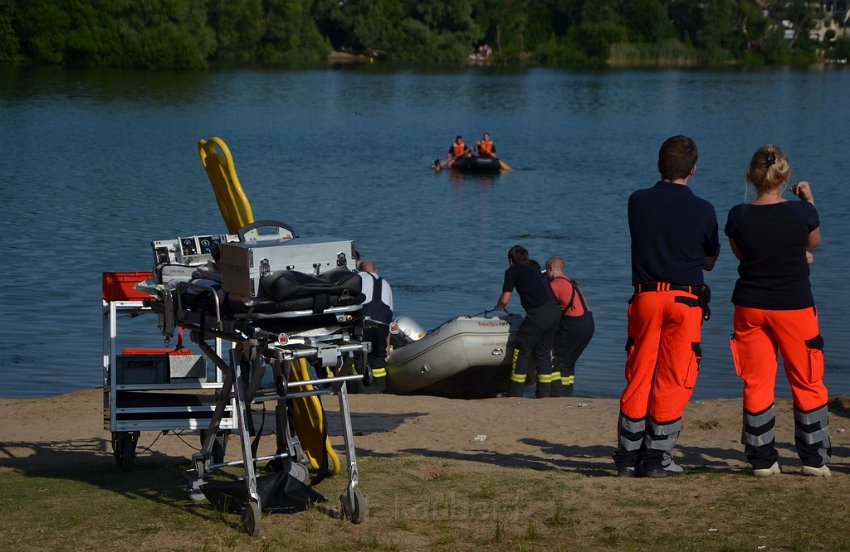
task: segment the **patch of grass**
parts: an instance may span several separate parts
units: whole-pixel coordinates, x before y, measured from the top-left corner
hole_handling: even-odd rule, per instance
[[[837,469],[835,477],[823,480],[788,474],[762,481],[742,474],[701,472],[672,480],[606,480],[563,471],[540,471],[407,455],[393,458],[359,457],[360,487],[369,504],[369,519],[358,525],[333,517],[348,480],[343,476],[327,479],[314,487],[330,500],[295,514],[263,514],[260,537],[252,538],[243,532],[239,515],[189,500],[183,484],[184,465],[166,465],[125,473],[96,467],[26,474],[0,470],[0,534],[4,534],[4,548],[21,552],[52,550],[169,551],[248,552],[287,549],[308,551],[482,550],[664,550],[711,552],[734,550],[813,550],[850,551],[850,528],[846,522],[846,497],[850,495],[850,478]],[[423,476],[435,468],[445,475],[433,480]]]

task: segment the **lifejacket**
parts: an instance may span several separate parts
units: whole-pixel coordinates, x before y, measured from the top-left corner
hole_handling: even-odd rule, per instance
[[[494,144],[492,140],[488,141],[482,140],[478,142],[478,152],[481,154],[493,154],[493,148]]]
[[[455,142],[452,145],[452,152],[453,156],[458,157],[464,155],[467,150],[467,146],[464,144],[459,144]]]
[[[373,279],[373,288],[371,301],[362,305],[362,314],[373,319],[387,324],[392,321],[392,309],[382,301],[382,293],[383,279],[370,273],[364,273]]]

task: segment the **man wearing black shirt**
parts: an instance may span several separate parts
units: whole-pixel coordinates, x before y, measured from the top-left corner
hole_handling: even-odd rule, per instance
[[[618,429],[618,448],[614,455],[619,475],[628,477],[638,475],[661,477],[682,473],[683,469],[672,460],[672,452],[681,428],[681,417],[695,385],[701,353],[700,340],[703,317],[702,300],[705,289],[702,270],[712,270],[719,253],[718,224],[712,205],[691,192],[688,183],[695,170],[698,155],[696,145],[687,136],[674,136],[665,141],[659,150],[658,168],[662,178],[655,186],[633,192],[628,201],[628,217],[631,240],[632,283],[635,289],[628,311],[628,329],[626,373],[627,385],[621,396]]]
[[[551,350],[560,315],[556,300],[544,276],[528,264],[528,252],[523,246],[515,245],[508,252],[509,267],[505,272],[502,292],[494,310],[505,310],[515,288],[518,292],[526,315],[518,331],[514,345],[509,391],[510,396],[522,396],[526,382],[529,361],[533,355],[537,373],[536,398],[551,397],[553,379],[551,357]]]

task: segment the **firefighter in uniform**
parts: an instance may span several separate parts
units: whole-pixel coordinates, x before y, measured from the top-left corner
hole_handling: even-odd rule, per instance
[[[361,290],[365,297],[362,309],[362,313],[373,321],[365,330],[365,338],[371,342],[371,351],[368,355],[367,361],[372,377],[372,384],[363,387],[363,392],[382,393],[386,388],[386,360],[389,343],[390,329],[393,313],[393,300],[391,287],[387,281],[379,276],[372,260],[362,260],[359,264],[359,274],[362,280],[362,286]]]
[[[530,361],[533,357],[537,373],[536,398],[544,398],[552,396],[553,383],[560,383],[560,377],[556,379],[552,369],[551,351],[560,316],[556,300],[543,274],[529,264],[528,250],[519,245],[515,245],[508,252],[509,268],[505,271],[502,292],[494,309],[504,311],[515,288],[519,294],[521,303],[526,313],[515,338],[508,395],[519,397],[523,396]]]
[[[734,332],[730,342],[737,373],[743,380],[743,427],[742,438],[747,458],[756,476],[770,476],[781,472],[775,442],[774,390],[777,367],[777,349],[781,352],[786,376],[792,390],[796,447],[804,475],[828,476],[831,451],[827,413],[828,392],[823,382],[824,368],[823,344],[809,278],[812,251],[820,244],[819,218],[808,182],[798,182],[791,190],[802,201],[787,201],[781,196],[791,176],[788,159],[780,148],[767,144],[753,154],[746,178],[758,195],[751,203],[737,205],[730,210],[725,229],[733,252],[739,260],[739,276],[733,293],[734,315]]]
[[[595,329],[593,316],[585,297],[577,282],[569,279],[564,273],[565,261],[561,256],[553,256],[546,261],[546,273],[562,314],[555,337],[552,351],[553,363],[553,372],[560,381],[560,391],[553,390],[553,396],[569,397],[574,395],[575,373],[575,364],[591,340]],[[552,383],[557,386],[557,380]]]
[[[718,227],[715,211],[711,204],[695,195],[687,185],[695,171],[698,154],[696,145],[689,137],[679,135],[667,139],[659,149],[658,168],[662,179],[654,186],[633,192],[628,201],[628,218],[631,240],[632,283],[635,289],[628,310],[627,360],[625,370],[626,386],[621,396],[618,426],[618,446],[614,458],[620,477],[638,476],[661,477],[680,474],[684,471],[671,457],[680,431],[682,415],[696,382],[701,352],[700,340],[703,317],[707,312],[707,289],[704,284],[703,270],[712,270],[719,254]]]

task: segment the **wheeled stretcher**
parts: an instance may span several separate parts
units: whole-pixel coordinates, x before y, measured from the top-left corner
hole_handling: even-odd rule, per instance
[[[263,462],[303,483],[312,471],[317,478],[340,473],[342,466],[327,437],[327,425],[320,399],[321,395],[337,395],[344,439],[348,486],[341,498],[341,514],[358,524],[366,518],[367,506],[360,490],[346,382],[362,379],[364,375],[346,375],[352,356],[359,355],[363,367],[370,345],[362,338],[367,321],[361,314],[360,278],[349,266],[354,246],[353,241],[293,239],[286,225],[265,220],[240,229],[237,236],[222,236],[209,253],[209,263],[189,271],[180,269],[181,238],[154,242],[157,301],[150,302],[164,336],[182,328],[224,376],[201,450],[193,456],[193,467],[188,476],[191,497],[201,500],[207,495],[215,469],[241,466],[244,470],[239,493],[246,532],[258,535],[265,504],[258,487],[258,463]],[[276,418],[276,453],[270,456],[257,456],[251,405],[274,403]],[[213,451],[226,414],[232,407],[242,460],[215,463]],[[264,238],[257,230],[265,225],[277,228],[274,236]],[[232,344],[223,354],[212,343],[216,339]],[[204,260],[200,254],[191,257],[193,262]]]

